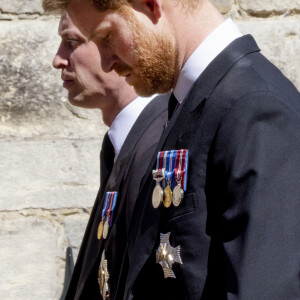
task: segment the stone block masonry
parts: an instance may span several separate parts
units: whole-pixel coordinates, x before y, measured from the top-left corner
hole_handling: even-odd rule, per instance
[[[22,14],[43,14],[42,4],[41,1],[37,0],[11,0],[9,1],[5,0],[0,0],[0,10],[4,13],[8,13],[17,15]]]
[[[66,92],[61,88],[60,72],[52,69],[51,62],[59,44],[59,38],[57,34],[58,17],[44,16],[40,0],[0,0],[0,245],[0,299],[41,300],[39,299],[58,300],[63,290],[66,247],[71,246],[76,258],[84,231],[99,185],[99,155],[102,138],[107,129],[101,120],[101,112],[81,109],[71,106],[66,99]],[[214,0],[213,2],[223,14],[232,18],[238,25],[244,34],[251,33],[256,39],[264,55],[270,59],[300,90],[300,0]]]

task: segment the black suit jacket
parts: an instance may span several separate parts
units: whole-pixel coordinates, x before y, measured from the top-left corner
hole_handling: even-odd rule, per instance
[[[167,120],[167,107],[169,95],[165,94],[157,97],[148,104],[142,112],[133,126],[126,139],[114,164],[113,163],[113,148],[110,142],[107,133],[104,138],[100,158],[101,162],[101,184],[87,227],[78,256],[65,300],[81,299],[83,300],[102,299],[97,281],[98,277],[98,271],[101,255],[105,248],[108,262],[108,269],[110,276],[109,283],[111,294],[111,299],[115,299],[115,294],[118,285],[121,266],[123,263],[127,240],[127,230],[133,208],[139,189],[141,180],[148,166],[158,142],[164,126]],[[97,240],[97,230],[101,217],[101,212],[103,208],[105,193],[108,191],[118,191],[118,198],[116,207],[114,213],[114,221],[107,239]]]
[[[249,35],[237,39],[218,55],[197,80],[161,137],[157,150],[189,149],[189,159],[187,189],[181,206],[167,209],[162,206],[157,209],[152,208],[151,195],[155,184],[150,173],[155,164],[155,157],[143,181],[143,185],[135,207],[129,231],[130,235],[128,244],[129,268],[122,271],[128,275],[123,299],[145,300],[150,299],[196,299],[269,299],[300,299],[300,113],[300,94],[277,68],[262,56],[253,38]],[[159,234],[171,232],[170,243],[172,247],[181,246],[182,264],[174,263],[173,268],[176,279],[164,278],[161,266],[155,262],[155,252],[159,245]]]

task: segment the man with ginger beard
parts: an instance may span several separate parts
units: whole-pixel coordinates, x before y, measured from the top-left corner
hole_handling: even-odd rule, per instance
[[[100,157],[101,163],[101,184],[87,227],[76,263],[67,294],[65,299],[99,299],[100,295],[98,282],[100,258],[99,253],[105,251],[109,262],[109,267],[113,270],[115,275],[110,277],[111,286],[117,285],[119,280],[118,271],[121,267],[127,240],[127,229],[141,180],[149,163],[167,119],[167,102],[169,95],[146,98],[137,97],[132,87],[127,84],[124,79],[114,72],[104,73],[101,68],[101,60],[96,46],[92,41],[88,41],[73,23],[68,13],[64,11],[61,17],[59,28],[59,34],[62,40],[57,53],[53,60],[53,67],[61,70],[63,85],[67,90],[70,103],[74,105],[86,108],[97,108],[101,110],[104,123],[110,127],[104,138]],[[117,192],[114,202],[114,207],[109,207],[103,216],[107,195],[112,192]]]
[[[140,95],[152,95],[155,91],[164,92],[174,90],[168,108],[175,111],[160,140],[155,154],[143,180],[130,222],[127,250],[128,257],[120,270],[121,278],[127,279],[120,282],[111,299],[267,299],[298,299],[300,295],[299,281],[300,251],[300,170],[300,125],[299,121],[300,103],[299,93],[289,80],[284,77],[279,70],[260,54],[258,46],[250,35],[242,36],[235,24],[230,19],[225,20],[208,0],[193,1],[173,0],[119,0],[106,1],[96,0],[64,1],[44,0],[44,4],[54,7],[67,5],[70,13],[85,36],[92,39],[97,45],[102,58],[102,66],[105,71],[117,70]],[[85,11],[84,16],[78,18],[78,11]],[[112,274],[107,260],[107,274]],[[109,291],[110,283],[109,278],[105,283]]]

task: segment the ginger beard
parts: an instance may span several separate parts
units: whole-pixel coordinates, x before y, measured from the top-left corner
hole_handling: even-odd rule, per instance
[[[178,72],[177,62],[178,60],[178,53],[170,34],[164,33],[155,33],[147,31],[139,22],[129,7],[121,11],[120,13],[128,23],[132,31],[133,37],[133,48],[130,54],[132,58],[133,64],[131,67],[123,63],[119,64],[115,67],[115,71],[120,75],[131,73],[128,83],[133,86],[137,94],[144,96],[149,96],[158,93],[165,93],[169,91],[174,87],[175,77]]]

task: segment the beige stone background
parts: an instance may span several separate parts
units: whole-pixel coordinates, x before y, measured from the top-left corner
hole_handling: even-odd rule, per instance
[[[59,71],[52,70],[51,61],[59,43],[57,32],[58,18],[44,16],[40,0],[0,0],[0,296],[0,300],[17,299],[28,300],[59,299],[63,289],[66,247],[71,246],[76,258],[81,240],[96,193],[99,182],[99,151],[102,138],[106,129],[101,120],[101,113],[97,111],[87,111],[73,107],[67,102],[66,92],[62,90]],[[264,54],[282,70],[300,90],[300,0],[213,0],[221,12],[235,20],[243,33],[253,34]]]

